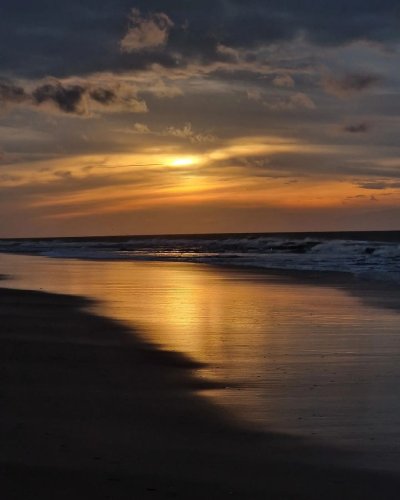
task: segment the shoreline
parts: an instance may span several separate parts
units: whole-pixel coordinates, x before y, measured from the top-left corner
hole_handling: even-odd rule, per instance
[[[198,380],[192,371],[198,366],[184,354],[163,351],[141,341],[135,333],[115,321],[82,310],[91,302],[83,298],[1,288],[1,371],[5,374],[2,392],[2,448],[0,452],[1,474],[5,499],[19,499],[40,492],[40,498],[245,498],[339,499],[396,498],[400,481],[391,474],[349,469],[340,465],[341,452],[316,446],[303,439],[271,433],[252,432],[235,423],[210,403],[194,393],[204,382]]]
[[[400,290],[400,282],[393,280],[386,280],[380,279],[373,275],[367,275],[352,273],[351,271],[331,270],[303,269],[273,267],[217,262],[209,262],[198,260],[188,260],[171,257],[172,258],[116,258],[73,256],[44,255],[37,252],[14,252],[1,250],[0,255],[23,256],[35,257],[53,260],[66,260],[88,262],[96,262],[137,263],[145,263],[186,264],[198,266],[204,266],[217,269],[240,270],[252,273],[281,276],[290,276],[294,278],[298,278],[303,284],[311,279],[315,279],[321,284],[331,285],[347,283],[366,283]],[[0,280],[11,276],[9,275],[0,275]]]
[[[264,276],[267,279],[276,278],[279,282],[304,285],[329,287],[341,290],[361,300],[368,306],[377,307],[389,308],[400,312],[400,284],[394,281],[386,281],[361,277],[345,271],[323,271],[267,268],[261,268],[241,266],[228,266],[205,264],[199,265],[205,265],[218,270],[239,271],[250,276],[253,275],[260,279]]]

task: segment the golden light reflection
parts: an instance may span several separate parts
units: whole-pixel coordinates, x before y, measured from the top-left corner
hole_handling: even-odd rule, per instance
[[[207,391],[207,395],[246,420],[256,421],[262,425],[272,425],[286,432],[293,432],[299,429],[299,420],[293,418],[293,412],[298,410],[298,391],[319,384],[322,377],[331,384],[331,378],[347,382],[349,368],[364,363],[365,355],[375,349],[377,340],[382,334],[382,321],[386,321],[387,341],[396,337],[391,332],[398,331],[398,313],[385,310],[380,311],[364,307],[361,301],[338,289],[277,279],[272,276],[241,271],[223,270],[183,263],[135,262],[87,262],[76,260],[52,260],[27,256],[0,255],[0,271],[11,268],[19,279],[12,282],[13,287],[83,295],[96,299],[94,307],[97,312],[128,324],[136,335],[167,350],[182,352],[193,359],[206,363],[199,375],[233,386],[219,391]],[[306,411],[322,404],[321,393],[310,389],[304,397]],[[329,393],[324,403],[326,412],[337,412]],[[313,419],[309,421],[313,431],[324,420]],[[352,391],[345,391],[350,405],[356,396]],[[377,372],[372,372],[371,381],[377,380],[378,365]],[[328,356],[332,356],[332,364],[327,363]]]

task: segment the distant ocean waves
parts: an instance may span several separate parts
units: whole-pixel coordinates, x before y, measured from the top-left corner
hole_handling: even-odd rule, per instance
[[[342,271],[373,279],[388,280],[400,283],[400,232],[357,232],[351,233],[242,234],[226,235],[163,236],[155,237],[124,237],[29,239],[0,240],[0,252],[34,254],[48,257],[99,260],[158,260],[179,261],[275,269],[325,271]]]

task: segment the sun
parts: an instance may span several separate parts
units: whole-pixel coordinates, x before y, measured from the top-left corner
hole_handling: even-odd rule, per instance
[[[170,166],[176,166],[174,167],[185,166],[190,166],[199,163],[199,159],[197,157],[193,156],[183,156],[181,157],[177,157],[172,159],[169,163]]]

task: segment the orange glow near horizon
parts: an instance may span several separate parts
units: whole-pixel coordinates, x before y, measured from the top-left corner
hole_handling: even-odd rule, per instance
[[[400,202],[398,192],[392,189],[390,193],[383,190],[372,194],[350,180],[339,180],[320,175],[311,177],[289,176],[274,166],[274,153],[284,151],[292,153],[305,151],[309,154],[317,153],[320,148],[272,137],[268,138],[250,137],[210,147],[201,153],[186,150],[173,152],[168,148],[164,154],[161,149],[140,151],[134,154],[112,154],[105,156],[92,156],[70,157],[42,162],[42,168],[21,166],[15,175],[20,175],[19,181],[9,180],[20,184],[57,185],[63,183],[67,187],[50,193],[46,196],[32,196],[29,203],[32,209],[46,209],[46,214],[40,215],[44,219],[77,219],[93,215],[126,213],[151,209],[201,206],[224,207],[296,210],[335,209],[366,207],[379,200],[382,207]],[[257,165],[258,160],[266,164],[260,169]]]

